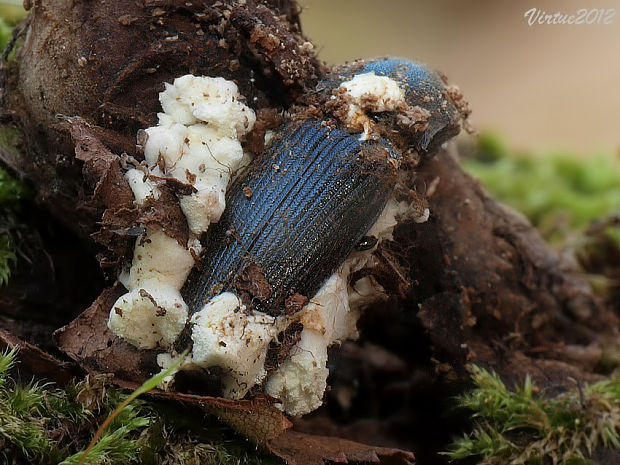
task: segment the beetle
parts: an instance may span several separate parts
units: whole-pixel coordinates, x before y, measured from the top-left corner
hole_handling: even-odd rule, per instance
[[[300,294],[310,298],[353,250],[371,249],[376,244],[364,236],[378,218],[393,190],[393,178],[390,174],[402,156],[386,139],[364,141],[342,128],[331,128],[323,122],[311,119],[301,123],[288,123],[283,126],[271,147],[251,164],[249,169],[239,176],[228,189],[226,201],[227,207],[219,222],[210,228],[203,240],[205,248],[201,266],[192,272],[181,292],[192,313],[198,311],[216,294],[229,290],[241,292],[252,308],[273,315],[285,313],[287,299]],[[410,107],[419,106],[429,114],[424,131],[413,130],[406,134],[409,145],[419,153],[431,153],[459,131],[460,116],[456,107],[447,95],[444,84],[439,76],[419,63],[401,59],[384,59],[342,68],[321,85],[327,94],[342,80],[364,72],[392,78],[404,89],[407,103]],[[385,124],[395,125],[396,111],[376,115]],[[255,282],[254,288],[246,286],[248,280]]]
[[[219,222],[210,228],[204,240],[205,246],[201,270],[196,270],[190,275],[182,293],[191,311],[198,311],[216,294],[229,290],[247,290],[239,282],[248,280],[242,276],[252,271],[250,279],[266,281],[267,288],[250,292],[254,309],[274,315],[283,314],[288,298],[296,294],[311,297],[357,245],[379,216],[392,192],[389,172],[400,155],[387,141],[360,141],[358,137],[337,128],[329,128],[314,119],[298,124],[292,124],[284,128],[270,149],[251,164],[249,169],[235,180],[227,191],[227,207]],[[246,193],[249,188],[254,193],[249,199]]]

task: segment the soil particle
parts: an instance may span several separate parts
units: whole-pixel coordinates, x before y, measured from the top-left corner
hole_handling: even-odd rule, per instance
[[[468,103],[465,99],[459,87],[455,85],[450,85],[446,87],[446,92],[448,96],[452,101],[461,115],[464,121],[468,118],[472,111]]]
[[[140,297],[147,298],[157,310],[156,311],[156,316],[165,316],[166,314],[166,310],[158,304],[154,297],[144,289],[140,289],[139,292]]]
[[[236,280],[233,284],[234,286],[241,294],[240,298],[244,304],[249,305],[256,299],[260,302],[268,300],[271,296],[271,286],[266,278],[264,269],[259,264],[252,262],[245,267],[238,275]]]
[[[257,26],[252,31],[250,37],[250,43],[255,44],[270,52],[274,51],[280,46],[281,42],[276,36],[264,28]]]
[[[138,21],[138,18],[134,16],[128,14],[124,15],[123,15],[118,18],[119,23],[124,26],[129,26],[133,24],[134,22]]]
[[[302,310],[303,306],[308,302],[308,298],[298,293],[295,293],[289,297],[285,301],[285,313],[288,315],[292,315]]]
[[[246,135],[246,140],[244,146],[245,149],[255,154],[259,154],[263,152],[265,144],[265,135],[267,131],[277,128],[283,122],[283,117],[277,109],[273,108],[258,109],[255,123],[252,131]]]
[[[426,110],[419,106],[415,106],[401,112],[397,116],[397,123],[401,126],[408,128],[416,132],[425,131],[428,127],[429,123],[429,119],[431,115],[430,111]]]

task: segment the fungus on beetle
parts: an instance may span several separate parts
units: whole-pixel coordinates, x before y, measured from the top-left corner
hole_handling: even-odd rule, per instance
[[[357,337],[356,322],[361,306],[381,296],[383,288],[370,280],[365,280],[365,298],[360,300],[358,283],[349,283],[349,275],[370,264],[372,252],[411,208],[407,202],[394,200],[394,182],[402,157],[387,140],[374,135],[370,115],[411,111],[405,79],[397,80],[370,72],[353,75],[334,90],[347,107],[340,130],[313,119],[285,124],[270,137],[269,148],[252,161],[244,157],[241,142],[256,120],[253,110],[244,104],[234,84],[221,78],[186,76],[176,79],[159,95],[165,113],[159,113],[159,125],[145,130],[141,135],[149,176],[170,177],[193,186],[196,191],[178,198],[195,244],[202,233],[202,244],[180,250],[177,242],[159,231],[147,231],[137,242],[132,267],[120,278],[130,292],[119,298],[110,313],[109,326],[115,333],[138,347],[165,350],[158,357],[159,365],[167,368],[178,351],[189,345],[193,352],[184,369],[219,367],[225,397],[242,398],[257,384],[265,383],[265,392],[279,399],[285,412],[298,416],[320,407],[327,382],[327,347],[337,341]],[[292,324],[303,325],[299,338],[281,364],[266,371],[266,356],[271,343]],[[158,191],[149,185],[149,178],[130,170],[126,174],[138,202]],[[306,303],[291,311],[287,301],[293,296],[301,296]],[[426,146],[439,131],[428,123],[420,131],[433,127]],[[413,219],[419,222],[427,221],[427,209]],[[201,251],[200,266],[189,272]],[[242,163],[248,164],[240,174],[235,174]],[[162,295],[160,289],[169,289],[170,298]],[[151,322],[140,328],[137,321]],[[171,256],[163,261],[149,258]],[[349,304],[349,293],[357,296]]]

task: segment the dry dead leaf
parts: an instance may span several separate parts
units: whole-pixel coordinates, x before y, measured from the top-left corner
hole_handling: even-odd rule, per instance
[[[83,118],[76,117],[67,119],[71,136],[75,144],[75,150],[76,158],[84,162],[83,173],[85,181],[93,190],[89,202],[98,208],[113,208],[130,207],[133,201],[133,194],[128,183],[124,178],[120,163],[120,158],[109,150],[95,135],[90,125]]]
[[[18,338],[7,331],[0,329],[0,349],[18,349],[17,359],[20,361],[20,371],[24,374],[26,373],[53,380],[61,384],[66,384],[74,377],[82,375],[82,371],[75,365],[58,359],[47,353],[35,346]]]
[[[326,461],[338,463],[355,463],[359,462],[370,463],[376,463],[386,465],[409,465],[415,461],[414,453],[397,449],[371,446],[335,437],[316,436],[289,430],[270,442],[268,448],[271,452],[286,461],[288,465],[324,465]]]
[[[94,240],[105,247],[106,251],[100,254],[99,260],[102,267],[119,266],[123,258],[130,256],[135,238],[140,232],[141,227],[161,229],[170,237],[178,241],[180,245],[186,246],[189,236],[189,230],[186,219],[179,205],[177,195],[186,195],[194,190],[192,186],[162,178],[153,177],[162,193],[158,199],[147,199],[142,207],[137,207],[133,204],[134,196],[121,168],[121,159],[104,145],[98,137],[102,133],[102,129],[89,124],[80,117],[66,118],[75,146],[76,158],[84,162],[83,172],[86,183],[94,192],[87,202],[88,207],[101,210],[101,222],[99,230],[92,235]]]

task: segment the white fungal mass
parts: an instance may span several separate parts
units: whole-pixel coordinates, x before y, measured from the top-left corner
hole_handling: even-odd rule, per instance
[[[254,111],[238,100],[240,96],[236,84],[221,78],[196,77],[188,75],[175,79],[174,85],[166,84],[166,90],[159,95],[164,112],[159,114],[159,125],[145,130],[148,137],[144,149],[145,159],[154,174],[172,177],[192,185],[198,192],[180,198],[180,204],[191,230],[195,235],[206,231],[210,223],[218,221],[225,208],[225,191],[233,172],[238,168],[243,156],[243,150],[239,139],[253,128],[256,119]],[[161,165],[163,161],[163,174]]]
[[[292,316],[274,317],[246,308],[235,294],[226,292],[215,296],[190,318],[187,306],[179,292],[200,253],[199,235],[219,219],[225,208],[225,194],[229,182],[245,156],[240,141],[253,127],[256,118],[253,110],[243,104],[236,85],[224,79],[186,75],[176,79],[159,95],[164,112],[159,114],[159,125],[144,130],[148,138],[144,144],[146,170],[131,169],[125,174],[139,206],[150,198],[158,199],[161,193],[150,176],[173,178],[193,186],[197,192],[179,198],[180,207],[186,216],[191,233],[189,243],[183,246],[159,229],[148,229],[136,242],[132,264],[119,278],[128,291],[116,301],[110,313],[108,325],[114,333],[138,348],[167,350],[158,356],[158,363],[165,369],[176,355],[171,346],[186,325],[190,323],[193,346],[191,356],[182,369],[221,367],[225,397],[241,398],[254,386],[265,381],[265,391],[280,400],[283,410],[292,415],[302,415],[320,407],[327,384],[327,347],[336,342],[357,336],[356,322],[361,306],[382,296],[382,288],[368,277],[358,281],[354,290],[348,284],[348,274],[370,264],[373,260],[372,251],[354,252],[324,284],[318,292],[300,312]],[[362,122],[360,130],[365,128],[365,111],[379,112],[396,108],[404,94],[395,81],[372,75],[358,76],[343,85],[350,94],[351,116]],[[304,325],[299,341],[293,346],[287,359],[269,375],[265,368],[267,350],[278,334],[296,321]],[[390,237],[398,216],[407,210],[408,206],[391,200],[370,233],[380,240]]]
[[[240,96],[236,84],[221,78],[197,77],[188,75],[175,79],[173,84],[166,84],[166,90],[159,95],[164,112],[159,114],[159,125],[147,129],[144,149],[148,175],[173,178],[193,186],[197,192],[179,198],[181,208],[186,216],[192,235],[188,244],[183,246],[160,230],[148,229],[136,242],[131,268],[120,276],[120,280],[129,292],[118,299],[111,311],[108,326],[115,333],[140,349],[169,348],[187,323],[188,309],[179,292],[194,264],[194,256],[199,256],[200,246],[196,236],[207,230],[210,223],[218,221],[225,207],[225,192],[231,177],[242,161],[243,150],[239,139],[252,129],[255,121],[255,112],[239,101]],[[141,170],[131,169],[125,175],[134,193],[136,204],[141,205],[150,197],[158,198],[160,193],[153,181]]]
[[[402,109],[406,107],[405,93],[398,82],[386,76],[379,76],[372,72],[355,75],[352,79],[342,83],[339,88],[345,92],[340,96],[349,106],[346,118],[346,123],[352,130],[363,130],[360,140],[368,140],[371,136],[372,120],[366,113],[377,113]]]

